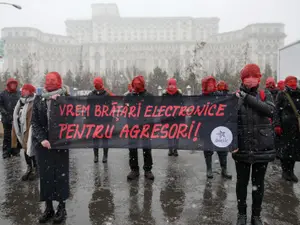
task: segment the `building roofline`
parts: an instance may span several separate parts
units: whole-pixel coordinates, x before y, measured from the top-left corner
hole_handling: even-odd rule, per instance
[[[29,29],[34,30],[46,35],[61,37],[66,38],[70,38],[70,36],[58,34],[50,33],[46,33],[42,31],[37,28],[31,27],[5,27],[0,30],[2,31],[12,29]]]

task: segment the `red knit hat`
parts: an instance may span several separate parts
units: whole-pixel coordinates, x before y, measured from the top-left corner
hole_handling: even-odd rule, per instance
[[[259,66],[255,64],[248,64],[241,70],[240,74],[241,80],[243,80],[248,77],[254,77],[261,78],[261,72]]]
[[[30,95],[33,95],[36,91],[36,89],[33,85],[29,84],[24,84],[22,88],[22,91],[25,90],[29,91]]]
[[[296,80],[297,83],[297,77],[293,76],[288,76],[287,78],[286,76],[285,83],[286,85],[289,81],[293,80]]]
[[[101,77],[96,77],[94,80],[94,86],[96,90],[103,90],[104,89],[104,85],[103,81]]]

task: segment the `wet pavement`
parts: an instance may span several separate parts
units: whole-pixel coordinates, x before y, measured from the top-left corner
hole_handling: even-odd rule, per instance
[[[214,179],[207,183],[203,152],[180,151],[178,158],[168,157],[166,150],[153,150],[154,165],[153,170],[155,181],[146,181],[142,175],[138,181],[127,182],[126,176],[129,171],[128,160],[128,150],[114,149],[109,151],[109,160],[107,165],[93,163],[93,151],[89,149],[81,149],[79,150],[71,150],[70,159],[70,174],[71,196],[67,203],[67,209],[68,217],[65,224],[72,225],[112,225],[207,225],[227,225],[235,223],[236,215],[235,177],[234,165],[230,155],[229,157],[229,170],[233,173],[234,177],[232,181],[223,180],[220,176],[220,167],[215,153],[214,158]],[[19,180],[26,167],[23,156],[3,161],[0,157],[0,225],[28,225],[37,224],[37,218],[43,208],[42,204],[38,202],[39,196],[38,181],[24,182]],[[276,225],[300,225],[300,184],[293,184],[281,180],[281,170],[275,163],[269,165],[265,185],[266,192],[263,207],[263,216],[267,224]],[[249,185],[248,194],[248,205],[251,206],[251,185]],[[300,162],[296,167],[296,175],[300,178]],[[142,161],[142,157],[140,152],[140,164]]]

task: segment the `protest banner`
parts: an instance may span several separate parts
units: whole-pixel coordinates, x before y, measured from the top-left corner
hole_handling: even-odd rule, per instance
[[[49,138],[52,148],[64,149],[75,148],[99,148],[103,147],[114,148],[139,148],[168,149],[170,145],[176,145],[177,149],[188,150],[217,151],[227,151],[237,148],[237,98],[231,95],[226,96],[185,96],[176,98],[170,97],[125,97],[121,96],[103,97],[92,96],[78,97],[61,97],[52,102],[49,123]]]

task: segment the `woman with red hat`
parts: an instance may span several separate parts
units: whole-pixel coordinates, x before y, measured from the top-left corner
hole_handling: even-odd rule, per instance
[[[278,149],[278,156],[281,160],[282,172],[282,176],[285,180],[294,182],[298,182],[298,178],[296,176],[294,172],[295,162],[300,160],[300,114],[299,116],[300,108],[300,90],[298,87],[298,82],[297,77],[293,76],[288,76],[285,80],[285,90],[279,93],[276,100],[275,130],[276,134],[280,137],[281,143],[280,147]]]
[[[274,102],[276,100],[276,96],[277,96],[279,90],[278,89],[276,86],[276,83],[274,78],[272,77],[268,77],[266,80],[266,91],[268,91],[272,94]]]
[[[223,92],[219,92],[217,89],[217,84],[216,79],[212,76],[207,76],[202,79],[202,95],[207,96],[220,96],[226,94]],[[223,152],[219,151],[217,153],[219,158],[222,171],[221,174],[225,179],[232,179],[232,175],[228,172],[227,167],[227,158],[228,152],[224,151]],[[212,179],[213,177],[212,164],[212,156],[214,153],[214,151],[205,151],[204,154],[207,170],[207,177],[208,179]]]
[[[172,102],[173,105],[174,103],[174,101],[180,104],[179,101],[181,102],[182,93],[180,89],[177,88],[177,83],[176,79],[172,78],[171,77],[168,81],[166,90],[163,92],[162,96],[166,98],[166,105],[171,102],[169,98],[175,98]],[[178,139],[174,138],[176,139],[170,139],[168,140],[169,144],[169,151],[168,155],[177,157],[178,155]],[[185,118],[173,117],[166,118],[161,122],[167,123],[171,125],[175,120],[177,121],[176,123],[183,119],[183,123]]]
[[[65,96],[69,94],[65,86],[63,87],[62,79],[59,73],[55,72],[51,72],[46,75],[44,90],[41,96],[37,95],[34,101],[33,108],[33,112],[31,124],[32,126],[32,139],[35,149],[38,161],[38,165],[40,178],[40,201],[45,201],[45,209],[39,220],[40,223],[46,223],[53,218],[53,223],[57,224],[63,222],[66,217],[65,201],[69,198],[69,149],[52,149],[51,144],[48,140],[48,124],[50,113],[51,102],[55,100],[58,96]],[[53,201],[57,201],[59,203],[56,212],[54,212]]]
[[[11,139],[12,125],[14,108],[20,98],[20,93],[17,88],[18,86],[18,81],[13,78],[9,78],[7,81],[6,86],[7,86],[5,90],[0,94],[0,109],[1,117],[2,115],[1,121],[3,124],[4,131],[3,144],[3,151],[2,155],[4,159],[13,156],[18,156],[20,152],[20,148],[12,149],[11,146]]]
[[[94,80],[94,87],[95,89],[89,94],[89,98],[90,97],[96,96],[100,98],[104,98],[108,96],[109,96],[113,95],[109,93],[104,87],[104,83],[101,77],[96,77]],[[107,144],[108,146],[108,141],[107,139],[103,139],[103,145],[105,146],[103,149],[103,155],[102,162],[105,163],[107,162],[108,155],[108,151]],[[100,148],[96,147],[93,149],[94,153],[94,163],[97,163],[99,159],[99,149]],[[104,124],[107,124],[112,121],[103,121],[103,118],[101,122]],[[111,104],[107,102],[106,102],[106,104]],[[95,122],[94,120],[93,123]],[[94,143],[97,144],[99,143]]]
[[[247,64],[241,72],[241,77],[242,83],[240,87],[240,91],[235,94],[239,98],[238,103],[238,149],[233,151],[232,155],[236,165],[237,178],[236,189],[236,193],[238,201],[238,214],[237,225],[247,225],[247,189],[251,170],[252,168],[251,176],[253,189],[252,190],[252,210],[251,225],[262,225],[261,210],[264,192],[264,181],[267,168],[269,162],[274,161],[276,153],[274,142],[274,132],[271,124],[269,118],[272,118],[275,107],[272,96],[269,92],[263,92],[259,90],[259,86],[261,75],[260,68],[255,64]]]
[[[132,80],[132,86],[133,90],[125,96],[125,102],[130,102],[130,103],[142,101],[144,97],[149,97],[154,96],[146,90],[145,85],[145,81],[143,76],[139,75]],[[152,158],[152,151],[149,144],[150,140],[146,140],[144,144],[148,146],[143,148],[144,166],[143,165],[145,179],[146,178],[150,180],[154,180],[154,176],[152,172],[153,159]],[[140,174],[139,170],[138,157],[138,153],[137,148],[133,146],[132,148],[129,148],[129,164],[131,171],[128,175],[127,178],[129,180],[134,180],[138,178]],[[133,141],[133,145],[138,145],[136,144],[134,139],[129,141]],[[131,122],[129,119],[128,123],[131,124]],[[140,124],[144,124],[142,120]]]
[[[33,180],[36,178],[37,173],[36,168],[37,170],[37,166],[34,154],[35,155],[32,143],[32,131],[31,122],[33,107],[33,102],[35,98],[35,94],[36,90],[35,87],[30,84],[24,84],[22,88],[20,101],[19,99],[14,110],[13,117],[12,141],[12,148],[17,148],[19,142],[24,150],[24,154],[27,166],[27,170],[22,177],[22,181]]]

